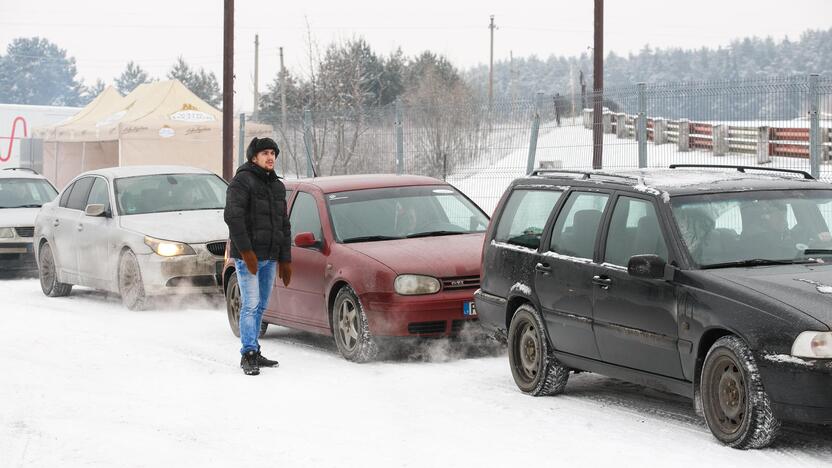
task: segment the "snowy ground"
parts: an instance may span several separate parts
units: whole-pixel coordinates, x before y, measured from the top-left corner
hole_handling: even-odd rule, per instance
[[[449,177],[448,181],[465,193],[481,206],[486,213],[491,214],[505,189],[515,178],[523,177],[527,169],[528,148],[524,147],[514,151],[495,162],[489,161],[467,168],[456,175]],[[565,120],[562,127],[548,126],[541,128],[537,146],[535,168],[543,161],[558,161],[562,169],[587,170],[592,167],[593,148],[591,130],[586,129],[577,120]],[[715,156],[710,151],[698,150],[680,152],[675,144],[655,145],[648,142],[647,147],[648,167],[667,167],[671,164],[678,163],[734,165],[757,166],[756,155],[732,154],[724,156]],[[638,167],[638,146],[636,141],[631,139],[620,139],[614,134],[604,134],[603,168],[612,171],[619,169]],[[804,159],[781,157],[772,157],[768,167],[786,168],[809,171],[809,161]],[[832,179],[832,164],[821,164],[821,178],[827,180]]]
[[[280,369],[265,369],[259,377],[244,376],[238,366],[238,342],[228,329],[223,303],[188,298],[145,312],[128,312],[115,298],[81,288],[67,298],[45,298],[36,280],[0,280],[0,467],[336,466],[340,467],[441,466],[499,467],[516,466],[746,466],[751,467],[832,466],[832,427],[789,426],[775,447],[759,451],[736,451],[717,444],[686,399],[591,374],[573,376],[563,396],[531,398],[516,390],[502,349],[474,349],[439,341],[386,361],[358,366],[341,359],[330,340],[273,326],[262,341],[264,355],[281,360]]]

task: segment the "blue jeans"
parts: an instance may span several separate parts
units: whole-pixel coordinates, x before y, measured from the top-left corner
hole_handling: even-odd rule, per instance
[[[251,351],[260,351],[258,340],[263,312],[267,306],[277,270],[277,262],[273,260],[258,261],[258,271],[254,276],[250,273],[244,261],[240,259],[234,259],[240,292],[241,301],[239,327],[242,345],[241,354]]]

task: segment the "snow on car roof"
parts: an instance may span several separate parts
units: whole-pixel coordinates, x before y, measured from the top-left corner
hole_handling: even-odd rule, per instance
[[[165,165],[140,165],[138,166],[132,166],[114,167],[98,169],[86,172],[79,176],[96,174],[104,176],[111,179],[116,178],[141,176],[163,174],[214,174],[208,170],[187,166]]]
[[[28,169],[22,168],[8,168],[0,171],[0,179],[47,179],[43,175]]]
[[[406,175],[382,174],[365,174],[363,175],[335,176],[320,177],[305,179],[289,180],[285,181],[287,188],[291,189],[300,184],[309,184],[317,187],[324,193],[330,193],[366,189],[407,186],[432,185],[448,185],[444,181],[430,177]]]

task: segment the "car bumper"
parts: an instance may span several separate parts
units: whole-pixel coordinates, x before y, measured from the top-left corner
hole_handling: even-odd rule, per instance
[[[4,272],[23,273],[33,273],[38,271],[33,245],[31,238],[27,241],[5,242],[0,242],[0,271]]]
[[[779,355],[777,356],[762,356],[757,358],[763,383],[772,401],[775,413],[782,420],[822,424],[832,424],[832,359],[806,359]]]
[[[203,246],[191,244],[197,254],[171,257],[164,257],[153,253],[136,256],[140,264],[145,291],[148,295],[159,295],[173,293],[197,293],[216,294],[221,293],[221,274],[223,263],[223,257],[213,255]]]
[[[374,336],[398,336],[436,337],[457,335],[465,325],[478,320],[477,310],[466,315],[465,304],[473,302],[472,290],[468,289],[456,291],[444,291],[436,294],[421,296],[403,296],[396,294],[364,294],[360,299],[365,308],[370,330]]]
[[[507,301],[503,298],[486,293],[479,288],[474,294],[477,309],[483,326],[497,330],[505,331],[507,326],[506,323],[506,307]]]

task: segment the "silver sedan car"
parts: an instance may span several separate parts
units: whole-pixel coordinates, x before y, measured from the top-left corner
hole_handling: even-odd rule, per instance
[[[59,197],[43,206],[35,221],[34,242],[42,290],[48,296],[66,296],[75,284],[120,294],[123,302],[129,309],[136,310],[145,306],[149,297],[173,293],[220,293],[218,277],[223,263],[228,232],[223,217],[227,184],[215,174],[196,168],[172,166],[131,166],[95,170],[81,174],[63,189]]]

